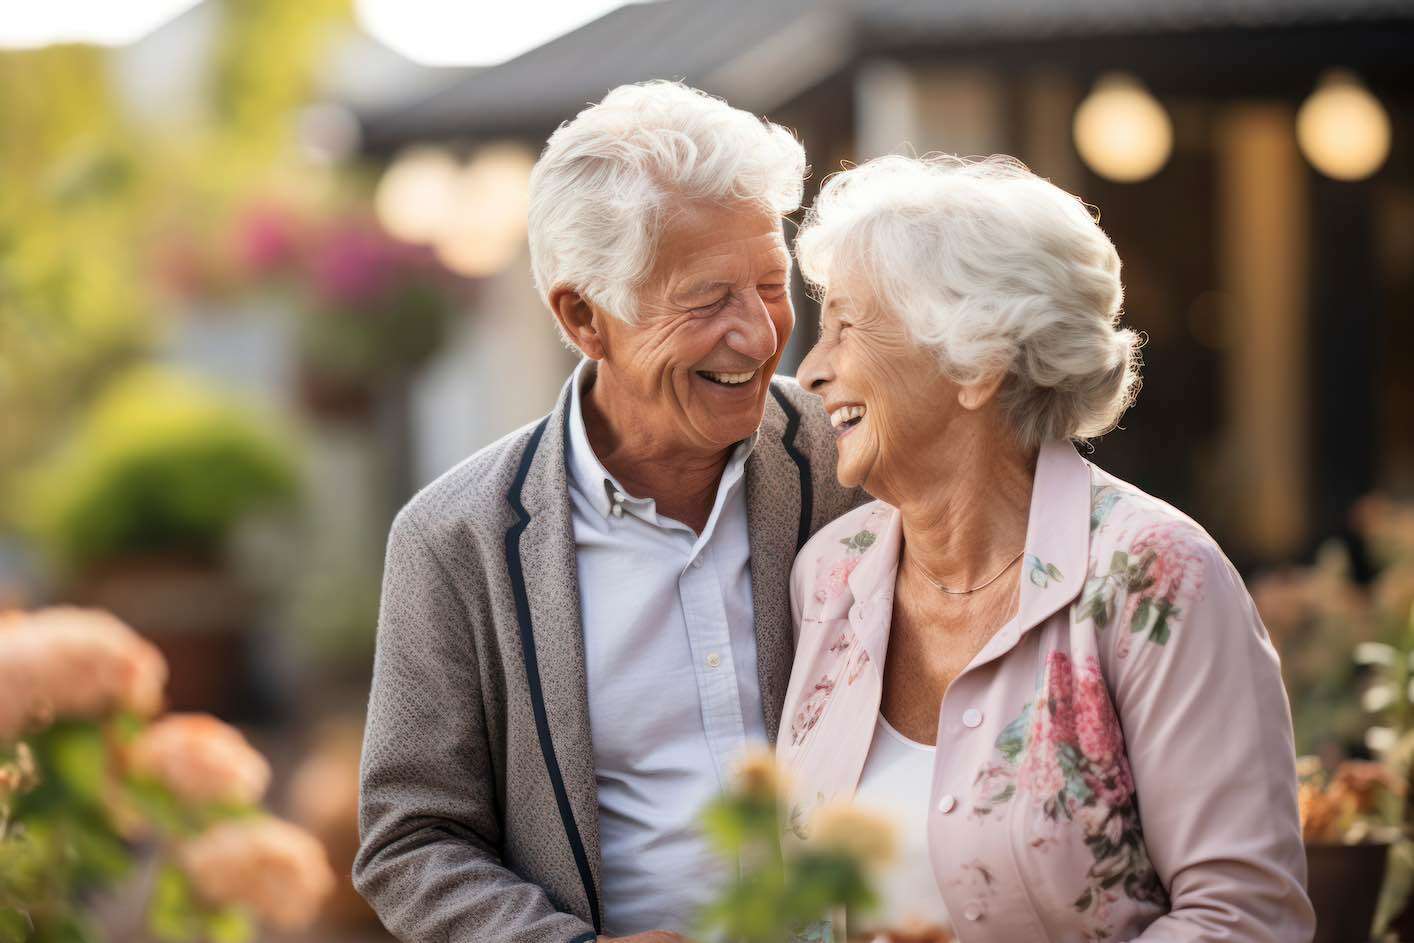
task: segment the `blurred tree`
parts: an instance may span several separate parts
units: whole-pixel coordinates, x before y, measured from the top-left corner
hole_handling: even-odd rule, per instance
[[[135,154],[117,114],[104,74],[102,54],[93,48],[69,46],[0,55],[0,152],[0,177],[10,183],[0,189],[0,417],[0,482],[49,441],[55,421],[85,397],[105,368],[140,348],[148,334],[132,233],[139,204]]]
[[[312,93],[332,26],[349,19],[349,0],[220,0],[223,21],[208,75],[172,78],[203,83],[208,104],[201,123],[172,132],[137,125],[126,117],[107,77],[107,53],[91,46],[62,46],[0,54],[0,168],[0,286],[0,496],[10,492],[15,473],[51,447],[76,408],[116,369],[148,350],[156,332],[158,299],[147,254],[150,237],[176,219],[184,226],[204,226],[257,187],[297,173],[293,116]],[[0,523],[10,516],[8,504],[0,505]]]

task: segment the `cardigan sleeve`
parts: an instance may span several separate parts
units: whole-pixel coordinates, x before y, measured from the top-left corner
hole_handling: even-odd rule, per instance
[[[360,780],[360,845],[353,869],[353,883],[392,934],[404,941],[480,941],[484,943],[593,943],[595,930],[576,916],[556,911],[544,890],[515,874],[501,859],[502,834],[473,636],[479,626],[407,509],[393,523],[388,546]]]
[[[1133,774],[1145,843],[1151,860],[1170,897],[1171,910],[1136,939],[1150,943],[1203,940],[1251,943],[1298,943],[1312,939],[1314,915],[1305,890],[1306,866],[1298,813],[1292,725],[1276,652],[1237,571],[1204,533],[1183,534],[1173,548],[1193,570],[1188,592],[1109,630],[1108,672]]]

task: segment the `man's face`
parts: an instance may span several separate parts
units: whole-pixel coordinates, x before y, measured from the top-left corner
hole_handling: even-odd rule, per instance
[[[599,318],[604,348],[599,377],[613,386],[613,396],[629,396],[645,433],[657,440],[706,454],[718,452],[751,435],[760,424],[771,379],[795,322],[789,294],[790,261],[778,215],[743,202],[726,206],[695,201],[678,207],[665,225],[652,272],[638,293],[639,322],[631,326],[611,317]]]

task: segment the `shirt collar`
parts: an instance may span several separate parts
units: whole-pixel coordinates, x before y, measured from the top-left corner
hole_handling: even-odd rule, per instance
[[[595,361],[586,358],[581,360],[572,377],[569,410],[568,466],[572,483],[602,516],[614,516],[615,505],[620,504],[624,512],[630,512],[655,524],[659,522],[654,499],[634,497],[600,462],[589,440],[583,414],[583,394],[593,382],[597,369]],[[735,446],[722,475],[717,504],[742,482],[747,459],[754,449],[760,433],[759,429]]]
[[[980,652],[973,664],[980,664],[1010,647],[1018,637],[1076,598],[1085,584],[1089,553],[1091,510],[1091,467],[1069,440],[1056,440],[1043,444],[1037,457],[1020,580],[1020,597],[1014,632],[1009,638],[1000,634]],[[850,610],[858,609],[861,640],[882,671],[902,542],[901,518],[897,510],[884,504],[867,526],[875,536],[868,551],[847,577]]]

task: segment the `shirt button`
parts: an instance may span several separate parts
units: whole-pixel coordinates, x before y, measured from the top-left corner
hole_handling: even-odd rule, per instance
[[[962,714],[962,721],[965,726],[969,728],[977,728],[982,722],[983,716],[981,712],[974,708],[969,708]]]
[[[709,667],[714,669],[720,666],[721,662],[721,658],[718,653],[712,652],[706,658],[706,663]]]
[[[978,921],[982,917],[984,912],[980,904],[975,902],[967,904],[962,915],[969,921]]]
[[[940,797],[937,806],[938,811],[943,814],[948,814],[957,806],[957,799],[951,794],[945,794]]]

